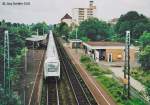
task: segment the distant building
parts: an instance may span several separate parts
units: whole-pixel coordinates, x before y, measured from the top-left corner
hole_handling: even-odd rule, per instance
[[[114,18],[110,20],[107,22],[111,24],[114,25],[118,22],[118,18]]]
[[[67,24],[69,26],[71,26],[72,22],[72,17],[68,14],[66,14],[62,19],[61,17],[61,22],[63,22]]]
[[[81,48],[82,42],[82,40],[78,39],[73,39],[69,40],[69,42],[70,48]]]
[[[72,13],[73,17],[73,21],[74,20],[76,24],[78,24],[83,21],[91,17],[94,17],[95,16],[96,6],[94,5],[94,1],[90,1],[89,3],[89,7],[87,8],[73,8]]]
[[[84,48],[86,53],[93,57],[97,62],[101,61],[114,62],[123,62],[125,59],[125,43],[115,42],[106,42],[100,41],[102,42],[91,42],[83,43]],[[137,58],[138,50],[140,49],[136,48],[138,47],[132,46],[130,48],[130,58],[131,64],[136,64],[137,62]]]

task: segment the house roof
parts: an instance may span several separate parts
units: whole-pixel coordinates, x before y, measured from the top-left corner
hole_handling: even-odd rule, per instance
[[[82,42],[82,40],[78,39],[72,39],[68,41],[72,43],[75,42]]]
[[[93,46],[125,46],[125,43],[115,42],[108,42],[103,41],[99,42],[87,42],[88,45]]]
[[[62,18],[61,19],[61,20],[66,19],[72,19],[72,18],[68,13]]]
[[[39,41],[45,40],[47,36],[47,34],[41,36],[33,35],[30,37],[26,38],[26,41],[38,42]]]

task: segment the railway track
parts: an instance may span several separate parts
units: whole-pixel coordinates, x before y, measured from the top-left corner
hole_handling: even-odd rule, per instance
[[[62,65],[67,76],[72,89],[77,103],[77,105],[93,105],[97,105],[95,101],[94,104],[93,103],[92,101],[91,103],[91,99],[90,101],[86,93],[85,94],[85,90],[84,90],[82,85],[76,74],[74,69],[75,69],[70,60],[65,51],[58,41],[59,40],[55,39],[57,48],[58,50],[58,54],[59,54]]]
[[[40,60],[40,62],[37,69],[38,69],[36,74],[34,82],[33,87],[31,91],[31,96],[30,94],[28,105],[39,105],[39,100],[40,102],[39,98],[40,88],[40,82],[43,77],[43,65],[45,54],[45,50],[43,50],[43,54],[40,56],[42,56],[41,59],[37,60],[36,60],[33,58],[35,61],[35,62],[39,62]],[[33,63],[32,61],[31,63]]]
[[[58,88],[58,82],[56,78],[51,79],[53,78],[47,80],[47,105],[59,105],[59,101]]]

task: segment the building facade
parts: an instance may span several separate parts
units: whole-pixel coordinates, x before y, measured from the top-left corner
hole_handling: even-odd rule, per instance
[[[91,56],[98,62],[100,61],[113,62],[124,62],[125,60],[125,45],[124,43],[114,42],[86,42],[88,43],[83,43],[85,51],[85,53],[86,53]],[[138,47],[137,49],[135,46],[131,46],[130,49],[130,60],[132,64],[136,64],[137,62]]]
[[[94,1],[90,1],[89,6],[88,8],[73,8],[72,13],[73,19],[76,24],[78,24],[83,21],[91,17],[94,17],[95,15],[96,10],[96,6],[94,5]]]

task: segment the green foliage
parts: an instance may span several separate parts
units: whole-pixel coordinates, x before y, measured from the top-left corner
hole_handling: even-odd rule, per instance
[[[91,60],[88,56],[81,56],[80,61],[84,63],[88,63],[92,61]]]
[[[80,23],[80,26],[78,28],[78,33],[80,36],[81,37],[86,37],[93,41],[100,40],[106,40],[108,38],[110,29],[108,28],[110,28],[108,24],[105,22],[101,21],[96,18],[90,18]]]
[[[98,73],[98,72],[102,74],[110,74],[111,72],[110,70],[101,68],[98,64],[94,62],[92,59],[89,57],[88,56],[85,56],[85,55],[81,56],[80,61],[81,61],[81,63],[83,63],[88,71],[93,72],[93,73],[96,73],[96,72]],[[97,72],[97,71],[99,71]]]
[[[0,85],[0,105],[21,105],[21,101],[19,97],[20,96],[18,96],[14,93],[12,91],[10,96],[8,93],[9,92],[4,92],[4,90]]]
[[[91,40],[90,39],[86,37],[81,37],[81,39],[83,42],[87,42]]]
[[[136,42],[134,41],[138,40],[138,38],[142,35],[144,31],[146,31],[150,32],[150,21],[147,19],[149,18],[147,18],[141,14],[139,14],[135,11],[131,11],[126,14],[122,15],[121,15],[115,27],[115,30],[119,36],[124,37],[125,35],[125,31],[130,30],[131,32],[131,42]]]
[[[1,64],[0,69],[3,69],[3,64],[4,56],[3,58],[4,48],[4,31],[7,30],[8,30],[9,34],[9,38],[10,54],[10,65],[9,74],[11,75],[6,75],[6,81],[9,77],[11,80],[11,87],[14,87],[18,86],[18,80],[20,79],[21,75],[20,76],[21,68],[19,68],[21,65],[22,61],[21,61],[24,54],[25,42],[25,38],[30,37],[32,33],[32,31],[29,27],[28,25],[16,23],[5,22],[3,21],[0,27],[0,60],[1,58],[0,66]],[[7,101],[5,104],[0,101],[0,105],[20,105],[18,100],[18,96],[11,92],[11,93],[9,97],[6,93],[6,97],[4,94],[4,98],[2,94],[3,94],[3,91],[1,90],[2,93],[0,93],[0,99]],[[8,70],[6,70],[6,73],[8,73]],[[6,84],[7,85],[7,81]],[[5,86],[7,87],[9,86]]]
[[[104,69],[97,65],[94,61],[89,58],[91,57],[85,56],[81,56],[81,60],[80,58],[81,63],[83,63],[86,68],[86,70],[88,70],[90,72],[92,76],[96,78],[96,79],[100,85],[101,86],[102,86],[104,90],[106,90],[109,95],[114,99],[115,102],[116,100],[117,105],[146,105],[143,100],[139,99],[140,98],[133,97],[129,100],[126,99],[123,94],[123,85],[120,84],[117,80],[113,78],[110,71],[106,69]]]
[[[37,28],[38,30],[39,35],[43,35],[43,30],[45,35],[46,32],[47,34],[49,30],[49,26],[44,22],[40,22],[42,23],[38,23],[34,25],[32,25],[32,30],[36,32],[37,32]]]
[[[145,85],[148,97],[150,98],[150,77],[149,79],[150,75],[150,71],[145,71],[141,68],[135,68],[131,70],[131,73],[132,77],[133,77],[137,80],[141,82],[141,83]]]
[[[140,53],[139,59],[142,67],[146,70],[150,70],[150,45],[147,45]]]
[[[60,36],[64,36],[66,40],[68,40],[71,29],[66,23],[62,22],[62,23],[55,25],[54,26],[53,31],[55,35]]]
[[[147,94],[149,97],[150,99],[150,81],[147,81],[147,87],[146,88]]]
[[[139,41],[141,45],[142,49],[148,45],[150,45],[150,33],[144,32],[142,36],[140,37]]]

